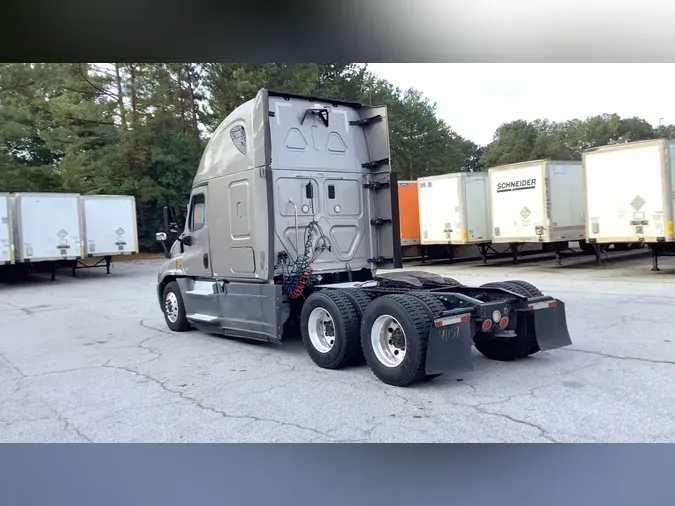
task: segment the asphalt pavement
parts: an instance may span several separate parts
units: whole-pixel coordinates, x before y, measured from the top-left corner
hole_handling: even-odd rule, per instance
[[[598,268],[588,260],[556,267],[551,260],[536,260],[517,265],[502,262],[482,267],[473,262],[457,265],[437,263],[422,268],[476,284],[493,280],[522,279],[565,301],[573,345],[511,363],[492,362],[474,351],[475,370],[460,377],[445,376],[410,388],[390,387],[377,380],[366,366],[338,371],[321,370],[308,359],[299,336],[289,336],[283,347],[204,334],[196,331],[176,335],[167,330],[155,294],[156,275],[161,261],[146,260],[115,264],[110,275],[99,269],[59,274],[55,282],[38,276],[17,285],[0,284],[0,442],[670,442],[675,440],[675,331],[670,314],[675,304],[675,259],[663,258],[661,272],[650,272],[650,260],[640,253]]]

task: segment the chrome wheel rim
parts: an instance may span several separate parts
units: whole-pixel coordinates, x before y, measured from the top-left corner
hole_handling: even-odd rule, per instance
[[[174,292],[169,292],[165,299],[165,313],[170,322],[174,323],[178,320],[179,308],[178,300]]]
[[[405,357],[407,343],[405,333],[399,322],[392,316],[384,314],[378,317],[373,324],[371,328],[371,345],[374,353],[378,361],[383,365],[387,367],[392,368],[399,366],[403,361]]]
[[[335,323],[328,311],[321,307],[313,309],[309,316],[308,323],[308,333],[312,345],[319,353],[328,353],[333,347],[335,343],[336,335]]]

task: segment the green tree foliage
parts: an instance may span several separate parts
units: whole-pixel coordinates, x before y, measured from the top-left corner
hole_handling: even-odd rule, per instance
[[[675,138],[675,126],[663,125],[655,128],[643,119],[635,117],[629,118],[622,118],[616,114],[606,114],[587,118],[583,120],[576,119],[563,122],[551,122],[547,120],[538,120],[531,122],[520,120],[501,125],[495,133],[493,141],[486,147],[481,159],[482,166],[487,167],[540,159],[580,160],[582,151],[593,147],[617,143],[660,138]]]
[[[654,128],[642,119],[607,115],[561,123],[517,121],[500,126],[489,146],[479,146],[461,137],[436,115],[436,106],[415,89],[403,90],[369,72],[366,66],[350,63],[257,64],[131,63],[96,64],[74,63],[47,64],[31,63],[0,64],[0,191],[69,191],[87,194],[128,194],[136,196],[142,249],[157,249],[153,233],[161,228],[162,206],[173,203],[180,210],[187,201],[193,178],[209,134],[237,106],[254,96],[260,87],[388,106],[392,163],[401,180],[458,171],[480,171],[489,166],[538,158],[579,158],[582,150],[595,145],[654,137],[675,138],[675,126],[665,125]]]

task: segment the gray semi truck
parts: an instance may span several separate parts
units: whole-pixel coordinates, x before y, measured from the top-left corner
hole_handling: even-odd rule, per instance
[[[391,168],[387,109],[358,103],[262,90],[256,96],[238,107],[218,126],[204,151],[193,184],[184,225],[178,226],[174,207],[164,208],[165,231],[156,234],[168,257],[158,274],[157,293],[167,326],[176,333],[193,329],[280,344],[288,333],[299,330],[310,358],[321,368],[338,369],[366,362],[377,378],[390,385],[405,386],[455,370],[470,370],[472,345],[490,359],[508,361],[571,344],[563,302],[545,295],[525,281],[494,282],[478,287],[465,286],[455,280],[424,272],[402,270],[396,173]],[[169,249],[165,243],[170,234],[176,238]]]

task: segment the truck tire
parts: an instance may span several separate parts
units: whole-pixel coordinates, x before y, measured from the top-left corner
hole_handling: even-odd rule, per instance
[[[364,313],[361,325],[361,344],[365,358],[372,372],[384,383],[394,386],[408,386],[426,379],[425,367],[428,339],[431,326],[431,318],[426,305],[416,297],[408,295],[386,295],[373,301]]]
[[[434,296],[427,292],[419,291],[412,291],[405,294],[414,297],[422,302],[426,306],[426,310],[430,317],[430,318],[434,319],[440,316],[445,310],[445,306],[438,297]]]
[[[474,335],[474,345],[479,352],[487,358],[496,361],[512,361],[532,354],[539,350],[536,345],[536,340],[533,345],[532,340],[525,337],[520,336],[512,338],[498,338],[491,334],[487,334],[479,331]],[[536,346],[536,351],[533,351]]]
[[[507,282],[491,282],[483,284],[479,287],[484,288],[494,288],[503,289],[511,291],[513,291],[513,287],[510,287]],[[515,292],[518,293],[520,292]]]
[[[537,287],[532,284],[525,281],[519,280],[510,280],[506,282],[512,286],[516,285],[515,286],[519,287],[521,291],[511,290],[517,293],[522,293],[522,295],[529,297],[540,297],[544,295]]]
[[[341,290],[349,299],[353,305],[360,319],[365,311],[367,307],[372,301],[374,297],[368,293],[358,289],[344,289],[346,290]]]
[[[358,326],[360,326],[362,316],[368,306],[375,297],[369,293],[353,288],[355,289],[345,289],[340,291],[345,294],[352,304],[358,315]],[[360,334],[358,339],[359,343],[359,348],[358,353],[355,353],[353,365],[361,365],[365,363],[365,359],[360,348]]]
[[[165,287],[163,293],[163,303],[162,307],[165,321],[170,330],[177,332],[184,332],[191,329],[191,324],[187,319],[183,299],[178,283],[175,281],[170,281]]]
[[[534,354],[540,351],[539,345],[533,336],[519,336],[511,338],[499,338],[494,335],[477,331],[474,336],[474,345],[479,352],[491,360],[504,361],[510,361]],[[526,297],[535,297],[543,295],[535,286],[527,282],[518,280],[510,281],[489,283],[481,286],[487,287],[502,288]]]
[[[463,284],[453,278],[443,276],[442,278],[445,284],[449,286],[463,286]]]
[[[314,293],[307,298],[301,310],[301,333],[304,345],[310,358],[320,367],[327,369],[340,369],[358,362],[361,352],[360,347],[359,316],[349,297],[342,290],[334,289],[325,289]]]
[[[446,308],[439,298],[427,292],[417,291],[408,292],[408,295],[412,296],[423,302],[427,309],[427,311],[432,320],[442,315]],[[433,379],[442,375],[442,374],[438,374],[426,375],[426,379],[429,380]]]
[[[492,282],[481,285],[481,287],[490,288],[499,288],[504,289],[525,297],[534,297],[543,295],[535,286],[523,281],[518,281],[508,280],[510,281]]]

